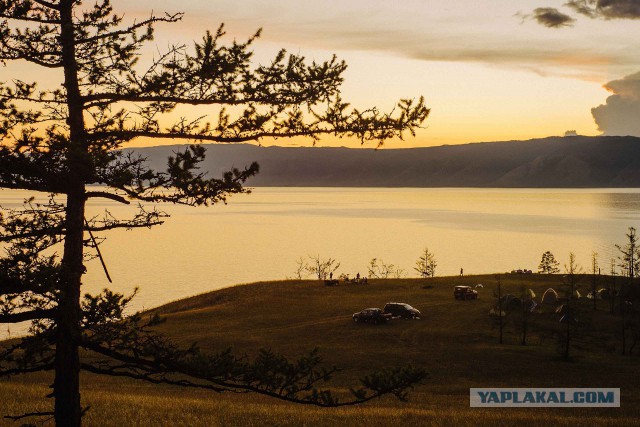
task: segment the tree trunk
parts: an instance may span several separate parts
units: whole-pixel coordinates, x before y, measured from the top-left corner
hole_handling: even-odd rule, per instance
[[[565,345],[563,357],[564,360],[569,360],[570,351],[571,333],[571,326],[569,321],[568,320],[566,330]]]
[[[596,301],[597,284],[595,272],[594,273],[592,276],[592,287],[593,309],[594,311],[597,310],[597,299]]]
[[[54,413],[57,426],[81,426],[81,408],[79,384],[80,363],[79,358],[79,348],[81,312],[80,307],[80,293],[81,279],[84,269],[83,262],[83,245],[84,193],[76,194],[69,194],[67,199],[66,218],[67,233],[64,246],[64,255],[62,263],[62,279],[57,326],[54,391],[55,403]]]
[[[611,285],[609,287],[609,302],[610,314],[614,314],[615,306],[615,297],[616,299],[615,291],[616,293],[615,284],[615,276],[613,276]]]
[[[522,332],[522,336],[521,345],[525,346],[526,344],[528,328],[528,314],[525,309],[523,312]]]
[[[66,154],[69,173],[67,183],[66,230],[60,289],[61,293],[58,307],[54,391],[55,402],[54,415],[57,426],[76,427],[81,425],[81,406],[79,384],[79,373],[80,369],[79,352],[81,312],[80,305],[81,279],[85,269],[83,263],[83,243],[85,196],[85,175],[89,162],[83,111],[84,107],[78,80],[78,66],[76,58],[75,41],[76,36],[73,19],[74,0],[61,0],[59,4],[60,8],[60,39],[64,77],[64,85],[67,95],[69,138],[69,148]]]
[[[498,283],[498,304],[497,304],[499,320],[499,344],[503,344],[503,334],[504,320],[502,315],[501,290],[501,285],[502,284]]]

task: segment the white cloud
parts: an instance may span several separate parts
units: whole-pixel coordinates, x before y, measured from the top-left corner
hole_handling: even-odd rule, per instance
[[[595,121],[601,131],[606,135],[629,135],[640,136],[640,72],[607,83],[604,87],[614,94],[607,98],[606,103],[592,109],[592,113]]]

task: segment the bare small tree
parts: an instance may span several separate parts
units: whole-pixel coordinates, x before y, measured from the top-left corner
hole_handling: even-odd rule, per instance
[[[383,279],[387,279],[391,277],[397,278],[401,278],[404,273],[404,270],[399,268],[393,264],[386,264],[382,259],[374,258],[370,262],[368,268],[368,275],[370,278]]]
[[[434,253],[430,252],[428,248],[425,248],[422,254],[416,263],[414,270],[418,272],[421,277],[426,278],[435,276],[435,271],[437,264]]]
[[[570,349],[573,337],[572,331],[574,330],[576,326],[575,309],[573,301],[575,296],[576,288],[581,272],[581,267],[577,264],[575,254],[570,251],[569,258],[569,262],[565,266],[565,271],[564,282],[566,289],[566,303],[563,311],[563,315],[560,320],[565,326],[565,333],[562,339],[562,358],[565,360],[569,360],[570,356]]]
[[[401,268],[397,267],[396,267],[393,278],[399,279],[405,277],[405,270]]]
[[[591,259],[591,265],[592,269],[591,273],[591,295],[593,303],[593,310],[597,310],[597,276],[599,272],[598,253],[592,250]]]
[[[506,323],[506,318],[508,314],[508,310],[503,306],[503,292],[501,278],[499,275],[495,275],[496,285],[496,289],[494,290],[495,306],[490,310],[489,314],[495,325],[497,325],[499,334],[499,344],[503,344],[504,330]]]
[[[294,278],[300,280],[304,279],[303,278],[303,273],[307,271],[307,269],[308,265],[306,260],[302,257],[300,257],[296,262],[296,269],[294,273]]]
[[[332,258],[321,258],[319,254],[314,256],[309,256],[308,261],[304,266],[304,270],[309,274],[315,276],[319,280],[327,280],[340,267],[340,262]]]
[[[617,267],[617,263],[615,258],[611,258],[610,263],[610,278],[607,282],[607,290],[609,301],[610,314],[614,314],[615,306],[615,301],[617,290],[616,292]]]

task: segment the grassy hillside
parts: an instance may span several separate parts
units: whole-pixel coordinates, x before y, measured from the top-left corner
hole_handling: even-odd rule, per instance
[[[377,368],[410,363],[425,367],[431,378],[412,393],[410,403],[403,403],[387,398],[349,409],[323,409],[289,404],[253,395],[224,395],[83,374],[83,403],[92,406],[86,417],[89,425],[121,426],[126,425],[384,425],[401,423],[407,425],[514,425],[537,426],[544,424],[573,426],[587,423],[598,426],[635,425],[640,414],[640,392],[637,388],[638,357],[618,356],[619,344],[614,335],[617,319],[607,315],[606,302],[600,301],[598,311],[593,314],[584,300],[580,319],[586,328],[573,349],[574,359],[570,362],[558,361],[553,331],[557,326],[557,318],[549,308],[531,317],[531,332],[528,346],[519,345],[517,316],[512,317],[506,333],[504,345],[497,345],[497,330],[488,317],[495,280],[492,276],[372,281],[367,285],[345,285],[326,287],[315,281],[293,281],[261,283],[233,287],[171,303],[157,309],[168,318],[161,330],[185,345],[197,341],[202,348],[211,351],[231,346],[239,353],[255,354],[258,348],[265,347],[292,356],[318,346],[327,364],[345,368],[330,386],[340,389],[357,383],[357,378]],[[601,409],[469,409],[469,386],[546,387],[622,387],[622,407]],[[0,414],[15,413],[42,408],[50,379],[43,374],[0,380]],[[351,320],[351,313],[367,307],[381,307],[388,301],[407,302],[422,310],[422,320],[395,320],[386,325],[355,324]],[[516,295],[524,285],[540,295],[548,286],[561,289],[560,277],[510,276],[504,277],[503,288]],[[478,301],[455,301],[451,293],[454,284],[485,284]]]

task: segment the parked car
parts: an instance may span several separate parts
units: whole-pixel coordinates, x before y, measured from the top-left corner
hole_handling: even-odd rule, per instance
[[[368,323],[379,324],[386,323],[392,316],[384,313],[380,308],[368,308],[353,314],[353,321],[357,323],[362,322]]]
[[[473,289],[472,287],[468,286],[454,286],[454,298],[458,300],[463,300],[478,299],[478,292]]]
[[[404,303],[400,303],[390,302],[384,306],[383,312],[390,315],[394,317],[399,317],[407,319],[416,319],[420,317],[420,311],[408,304]]]

